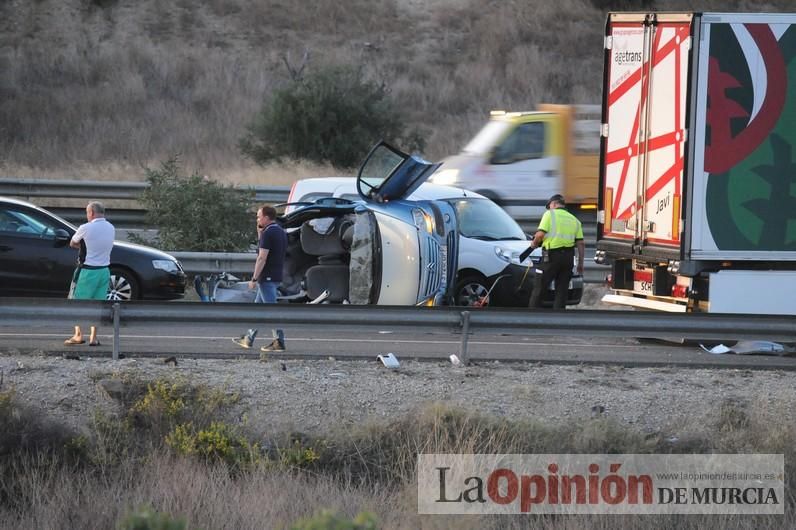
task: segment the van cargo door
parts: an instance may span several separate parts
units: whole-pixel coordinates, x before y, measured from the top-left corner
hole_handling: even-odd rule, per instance
[[[680,215],[686,135],[686,112],[692,15],[632,14],[611,14],[608,23],[604,102],[606,125],[603,130],[601,180],[603,238],[625,241],[635,253],[643,253],[643,247],[653,244],[680,250]]]

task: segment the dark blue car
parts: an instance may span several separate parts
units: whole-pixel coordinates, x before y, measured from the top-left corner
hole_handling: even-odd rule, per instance
[[[24,201],[0,196],[0,296],[29,296],[66,297],[77,260],[78,251],[69,247],[69,241],[76,230],[75,226],[46,210]],[[183,298],[186,282],[186,276],[179,262],[169,254],[149,247],[116,241],[111,254],[111,282],[108,299],[121,301],[138,299],[159,300]],[[108,219],[113,223],[113,211],[108,210]]]

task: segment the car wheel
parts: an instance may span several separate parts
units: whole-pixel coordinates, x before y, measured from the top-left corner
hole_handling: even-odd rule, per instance
[[[459,280],[456,285],[455,292],[455,303],[459,306],[473,306],[483,298],[488,292],[485,279],[483,277],[475,275],[469,275]]]
[[[110,284],[108,293],[106,299],[114,301],[125,301],[139,299],[139,287],[136,279],[131,272],[125,269],[117,268],[111,268]]]

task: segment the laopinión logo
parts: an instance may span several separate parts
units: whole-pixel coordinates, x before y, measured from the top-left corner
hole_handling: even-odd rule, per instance
[[[525,513],[600,513],[606,514],[701,513],[784,514],[784,455],[457,455],[421,454],[418,458],[418,513],[454,514]]]
[[[445,475],[450,471],[451,467],[436,467],[439,474],[439,497],[436,502],[475,502],[486,503],[485,492],[490,501],[500,505],[506,505],[519,501],[522,514],[530,512],[533,506],[545,503],[554,505],[561,504],[593,505],[603,503],[615,505],[623,502],[653,504],[653,478],[649,475],[637,475],[623,476],[618,474],[621,463],[609,464],[610,474],[604,477],[599,476],[600,466],[594,463],[588,465],[588,475],[578,474],[558,475],[559,468],[557,464],[552,463],[547,466],[547,474],[518,475],[512,470],[504,467],[498,468],[489,473],[485,480],[478,476],[468,476],[460,487],[449,486]],[[459,494],[448,498],[451,489],[459,490]]]

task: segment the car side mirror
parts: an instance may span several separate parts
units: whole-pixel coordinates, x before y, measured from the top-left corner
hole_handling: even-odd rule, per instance
[[[54,233],[54,239],[55,241],[54,246],[59,247],[66,246],[71,238],[69,233],[63,229],[56,229]]]

